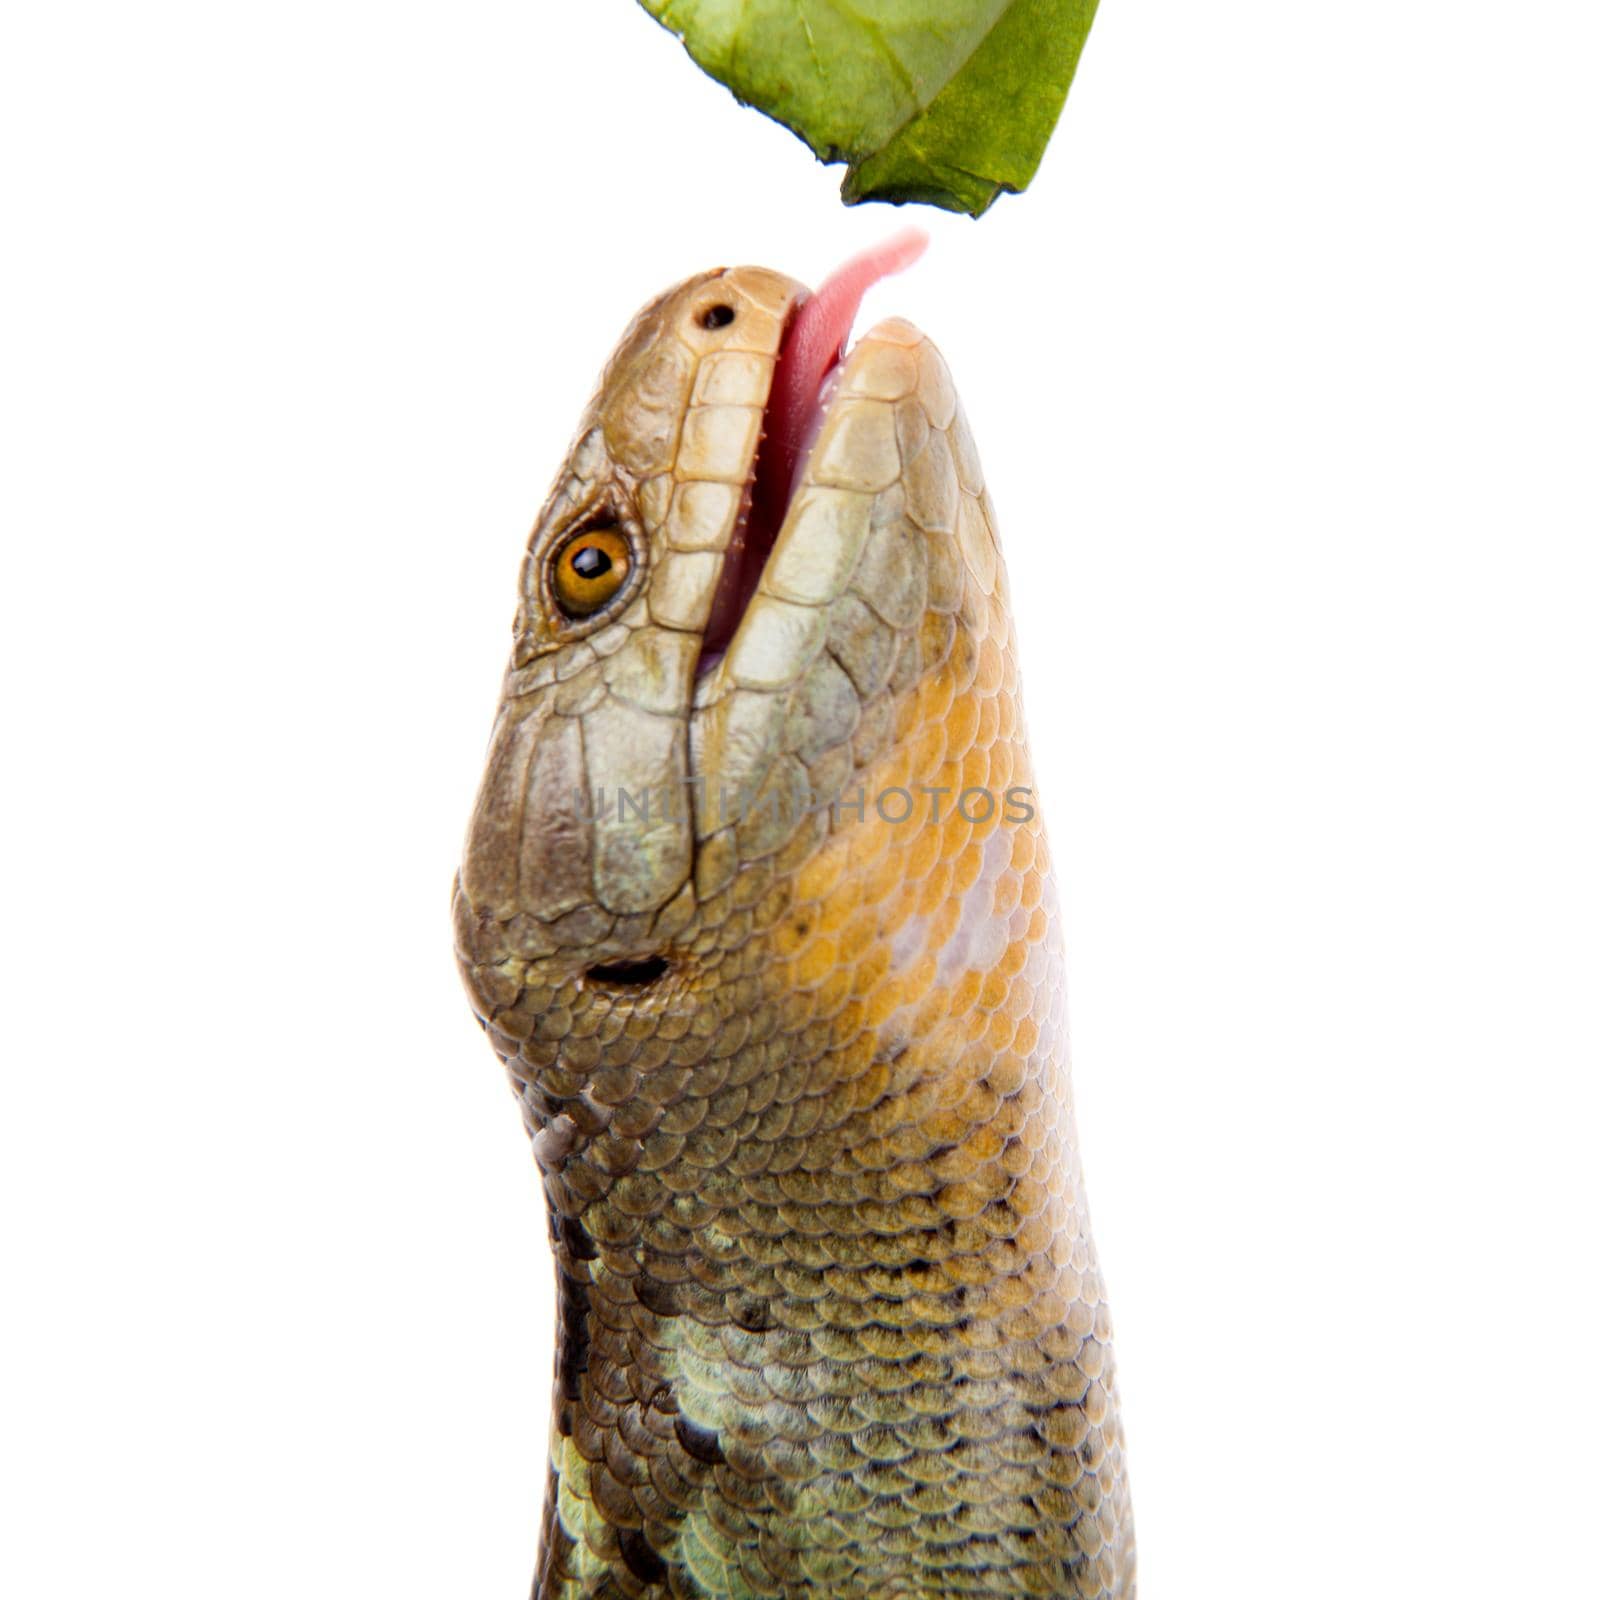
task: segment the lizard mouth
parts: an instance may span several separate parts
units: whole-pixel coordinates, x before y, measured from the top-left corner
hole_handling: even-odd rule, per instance
[[[724,657],[757,590],[833,398],[844,353],[863,296],[876,282],[913,264],[927,247],[927,234],[909,228],[846,262],[814,293],[801,297],[791,310],[773,374],[758,444],[736,524],[724,557],[696,669],[697,678],[710,673]]]

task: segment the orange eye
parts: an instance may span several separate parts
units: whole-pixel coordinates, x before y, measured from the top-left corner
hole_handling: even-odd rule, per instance
[[[590,528],[579,534],[562,547],[554,559],[552,585],[556,601],[564,613],[573,618],[587,617],[600,609],[618,593],[626,579],[631,565],[630,549],[626,539],[616,528]]]

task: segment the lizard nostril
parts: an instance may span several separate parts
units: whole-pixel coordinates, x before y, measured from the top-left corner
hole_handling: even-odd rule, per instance
[[[708,330],[716,330],[727,326],[734,320],[736,314],[734,308],[725,304],[715,304],[702,313],[700,320],[702,327]]]
[[[598,964],[589,968],[586,975],[591,982],[618,987],[642,986],[654,982],[664,975],[668,969],[668,962],[660,956],[653,956],[639,960]]]

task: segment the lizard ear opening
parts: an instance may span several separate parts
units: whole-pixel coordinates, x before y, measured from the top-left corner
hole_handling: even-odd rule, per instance
[[[669,963],[662,956],[651,956],[640,960],[598,964],[589,968],[586,975],[589,981],[611,987],[635,987],[649,984],[664,976],[668,969]]]

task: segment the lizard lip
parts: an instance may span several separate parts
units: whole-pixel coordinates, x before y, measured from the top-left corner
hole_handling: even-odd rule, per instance
[[[800,310],[813,296],[801,294],[789,312],[759,436],[734,527],[722,563],[696,667],[696,678],[707,676],[723,658],[756,591],[786,513],[792,485],[792,465],[788,475],[781,472],[783,441],[774,438],[774,403],[790,337]]]
[[[844,263],[814,294],[800,294],[790,311],[774,369],[758,442],[733,533],[723,561],[696,669],[697,678],[708,674],[722,660],[757,589],[830,406],[846,347],[863,294],[877,281],[912,264],[926,248],[927,235],[918,229],[907,229]]]

